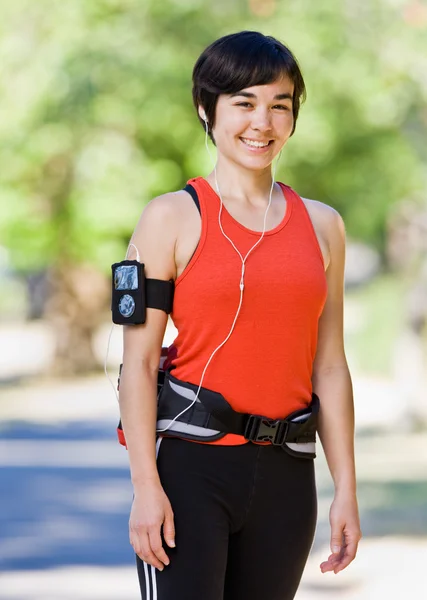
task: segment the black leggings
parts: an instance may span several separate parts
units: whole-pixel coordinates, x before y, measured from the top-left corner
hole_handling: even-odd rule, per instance
[[[317,515],[317,504],[313,460],[292,457],[279,447],[248,444],[237,446],[214,446],[165,437],[161,442],[158,457],[158,469],[163,487],[171,503],[175,518],[176,536],[176,548],[170,549],[163,543],[171,562],[161,572],[136,557],[142,600],[289,600],[294,599],[313,540]]]

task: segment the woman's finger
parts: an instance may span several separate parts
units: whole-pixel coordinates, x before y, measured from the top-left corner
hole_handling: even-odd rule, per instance
[[[149,528],[148,533],[149,541],[151,550],[159,561],[162,563],[162,567],[165,565],[169,565],[170,561],[163,547],[160,532],[160,526],[153,526]]]
[[[163,526],[163,536],[168,546],[172,548],[175,547],[175,535],[174,516],[172,510],[165,510],[165,518]]]
[[[136,535],[133,533],[131,537],[131,544],[139,558],[149,565],[151,565],[160,570],[163,570],[164,564],[157,558],[153,552],[150,544],[149,537],[147,532]]]
[[[323,573],[333,571],[337,566],[339,562],[339,556],[337,555],[331,554],[326,561],[325,561],[320,564],[320,568]]]
[[[352,541],[348,543],[345,549],[344,555],[334,570],[336,574],[341,571],[347,567],[354,559],[356,555],[358,546],[358,541]]]

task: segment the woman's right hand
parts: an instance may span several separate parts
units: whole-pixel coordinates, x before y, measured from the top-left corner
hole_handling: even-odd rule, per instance
[[[143,561],[162,571],[165,565],[169,564],[169,559],[162,545],[161,530],[163,525],[163,536],[167,544],[171,548],[175,547],[175,538],[174,517],[171,505],[159,481],[149,481],[135,490],[129,523],[130,542],[136,553]]]

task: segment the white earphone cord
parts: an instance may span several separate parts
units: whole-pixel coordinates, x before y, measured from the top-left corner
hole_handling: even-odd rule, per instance
[[[170,422],[168,426],[163,429],[157,429],[158,433],[168,430],[177,419],[191,408],[198,399],[206,371],[217,351],[221,349],[229,339],[233,331],[239,314],[241,309],[243,298],[244,284],[245,264],[247,259],[252,252],[260,243],[264,237],[265,233],[267,216],[272,200],[272,193],[274,188],[276,167],[280,158],[281,152],[273,167],[272,182],[270,192],[268,205],[264,215],[263,230],[261,236],[248,252],[244,258],[231,239],[225,233],[222,226],[221,219],[223,203],[217,178],[216,163],[211,154],[208,144],[208,122],[204,118],[206,131],[205,138],[205,145],[211,160],[214,166],[215,183],[220,201],[220,208],[218,216],[219,227],[223,235],[230,243],[241,259],[242,267],[240,282],[240,296],[238,308],[233,321],[230,331],[222,343],[214,350],[204,368],[196,395],[190,405],[182,411]]]

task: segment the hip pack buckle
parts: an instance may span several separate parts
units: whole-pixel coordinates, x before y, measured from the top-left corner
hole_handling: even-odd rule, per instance
[[[260,416],[254,415],[250,415],[247,421],[245,429],[244,437],[251,441],[256,441],[271,442],[273,445],[282,446],[285,442],[288,430],[288,422],[285,420],[275,420]]]

